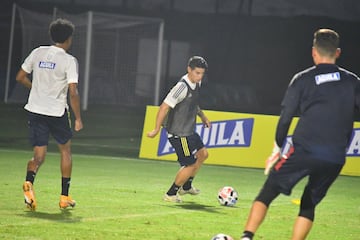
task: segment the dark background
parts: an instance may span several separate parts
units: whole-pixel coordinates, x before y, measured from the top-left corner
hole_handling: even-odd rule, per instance
[[[216,5],[213,13],[179,10],[179,2],[169,0],[167,4],[155,4],[160,1],[146,1],[155,3],[146,7],[140,4],[138,8],[129,0],[118,1],[122,3],[111,4],[115,1],[104,1],[100,4],[95,1],[71,1],[27,1],[22,1],[2,1],[0,11],[0,96],[3,100],[8,52],[12,3],[16,2],[21,7],[40,12],[51,13],[54,6],[64,11],[71,13],[85,12],[90,10],[138,16],[158,17],[165,20],[165,32],[164,37],[166,41],[184,41],[190,43],[191,48],[190,55],[203,55],[209,63],[209,71],[204,81],[203,94],[203,108],[215,110],[271,114],[279,114],[281,101],[288,84],[294,74],[312,65],[311,50],[313,33],[319,28],[332,28],[340,34],[342,54],[337,64],[360,75],[360,65],[358,59],[360,52],[360,21],[355,19],[349,20],[344,20],[330,16],[274,16],[252,16],[251,1],[238,1],[245,4],[239,4],[238,9],[231,13],[216,12]],[[178,79],[168,76],[169,63],[164,63],[165,75],[162,80],[161,97],[162,99],[169,89]],[[15,79],[15,75],[22,62],[21,48],[14,47],[12,66],[12,79]],[[15,46],[21,45],[21,33],[18,28],[15,32]],[[212,1],[217,4],[222,1]]]

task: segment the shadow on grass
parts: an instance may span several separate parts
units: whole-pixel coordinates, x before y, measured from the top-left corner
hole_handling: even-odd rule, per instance
[[[30,218],[34,218],[43,219],[51,221],[69,223],[80,222],[82,218],[77,216],[76,217],[72,216],[71,210],[69,209],[65,209],[67,210],[61,210],[57,213],[40,212],[36,211],[35,212],[29,211],[24,212],[24,214],[19,214],[19,215]]]
[[[194,202],[184,202],[182,203],[169,203],[167,206],[174,208],[182,208],[187,210],[191,210],[204,211],[214,213],[221,213],[221,211],[219,211],[219,207],[217,207],[209,205],[205,205]]]

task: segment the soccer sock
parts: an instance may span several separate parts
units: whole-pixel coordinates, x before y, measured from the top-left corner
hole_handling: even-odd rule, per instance
[[[244,231],[242,237],[241,235],[241,240],[252,240],[254,236],[254,233],[253,233],[249,231]]]
[[[192,182],[194,178],[195,177],[190,177],[187,181],[183,186],[184,191],[185,190],[189,190],[192,186]]]
[[[26,177],[25,181],[28,181],[32,183],[33,184],[35,179],[36,173],[32,171],[27,171]]]
[[[169,190],[167,191],[167,195],[173,196],[171,195],[176,195],[180,187],[181,186],[179,186],[174,183],[173,183]]]
[[[62,188],[61,195],[69,196],[68,195],[70,184],[70,178],[66,178],[62,177]]]

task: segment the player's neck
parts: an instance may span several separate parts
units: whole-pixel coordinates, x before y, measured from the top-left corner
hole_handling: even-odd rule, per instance
[[[66,52],[68,48],[66,44],[62,43],[55,43],[54,46],[64,49]]]

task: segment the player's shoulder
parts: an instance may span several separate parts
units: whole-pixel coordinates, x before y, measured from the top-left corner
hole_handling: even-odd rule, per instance
[[[187,88],[187,84],[185,80],[184,79],[180,79],[174,86],[174,88],[178,89],[182,89],[182,90],[186,88]]]
[[[35,48],[34,48],[31,53],[32,54],[40,54],[45,51],[46,51],[51,47],[49,46],[39,46]]]
[[[312,66],[312,67],[307,68],[299,72],[295,73],[291,80],[290,85],[292,85],[297,82],[302,81],[302,80],[307,78],[307,76],[312,75],[313,71],[314,72],[316,68],[316,66]]]
[[[360,78],[354,73],[344,68],[340,67],[339,66],[339,71],[347,78],[356,80],[360,80]]]

